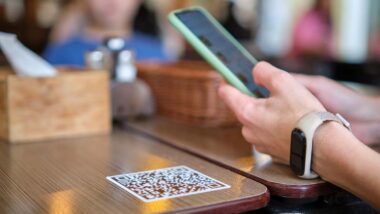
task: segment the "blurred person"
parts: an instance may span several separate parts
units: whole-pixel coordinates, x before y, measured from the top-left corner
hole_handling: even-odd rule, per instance
[[[380,61],[380,28],[377,32],[373,32],[370,36],[369,43],[369,56],[371,60]]]
[[[293,35],[293,45],[291,55],[295,57],[310,58],[324,58],[331,53],[332,33],[331,6],[331,2],[328,0],[316,0],[312,8],[303,15],[300,18],[296,24]]]
[[[62,27],[53,31],[53,38],[51,42],[48,46],[43,55],[49,62],[55,65],[61,65],[84,66],[84,56],[86,52],[96,49],[101,46],[104,39],[111,36],[121,37],[125,39],[125,49],[131,49],[135,51],[137,60],[153,59],[164,61],[170,60],[166,54],[160,40],[156,38],[137,32],[133,32],[133,22],[138,8],[142,2],[141,0],[77,0],[72,6],[68,7],[67,12],[63,14],[66,19],[59,22]]]
[[[266,87],[270,92],[270,96],[266,98],[255,98],[246,95],[229,85],[224,85],[219,89],[219,93],[222,98],[233,111],[243,126],[242,134],[247,141],[255,146],[258,151],[271,155],[275,161],[288,165],[290,161],[290,151],[291,133],[300,119],[311,112],[331,112],[340,114],[351,122],[352,132],[342,125],[336,122],[328,121],[321,124],[316,130],[312,140],[313,145],[311,161],[311,168],[325,180],[334,184],[354,194],[369,203],[380,211],[380,172],[379,168],[380,158],[379,154],[366,145],[380,144],[380,97],[367,97],[326,78],[301,75],[292,75],[265,62],[260,62],[254,67],[252,74],[257,84]]]
[[[60,15],[53,27],[50,34],[50,43],[59,43],[65,41],[69,39],[76,34],[85,26],[85,22],[83,5],[83,1],[79,0],[74,1],[69,3],[63,4],[63,10]]]

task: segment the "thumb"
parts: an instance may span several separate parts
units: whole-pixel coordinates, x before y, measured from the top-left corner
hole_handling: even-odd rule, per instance
[[[237,115],[239,115],[244,107],[249,104],[253,102],[253,101],[252,97],[246,95],[234,88],[229,85],[223,84],[219,89],[219,95],[222,99],[233,112]]]
[[[254,67],[253,71],[253,75],[254,79],[257,84],[266,88],[272,93],[274,93],[280,90],[284,87],[284,84],[281,84],[282,82],[287,80],[286,76],[291,76],[288,73],[275,67],[270,64],[266,62],[260,62]]]

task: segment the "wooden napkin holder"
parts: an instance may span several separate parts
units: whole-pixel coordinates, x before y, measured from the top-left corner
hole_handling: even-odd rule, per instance
[[[0,138],[11,143],[30,142],[96,134],[102,134],[109,133],[111,128],[110,115],[109,78],[107,72],[83,71],[60,71],[58,75],[54,77],[35,77],[17,76],[9,68],[0,69]]]

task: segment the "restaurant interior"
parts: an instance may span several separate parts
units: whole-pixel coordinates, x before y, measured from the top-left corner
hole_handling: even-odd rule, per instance
[[[303,179],[294,174],[288,163],[280,163],[269,155],[258,151],[244,133],[244,121],[229,103],[221,97],[220,87],[229,83],[239,89],[202,50],[168,20],[168,15],[183,8],[202,8],[210,13],[255,60],[266,62],[293,75],[314,75],[318,78],[331,79],[363,96],[380,97],[380,1],[373,0],[125,0],[0,0],[0,142],[0,213],[377,213],[380,205],[348,188],[323,178]],[[347,112],[360,111],[347,102]],[[380,152],[380,146],[374,144],[369,149]],[[236,74],[243,84],[248,80]],[[223,56],[218,56],[221,62],[228,62]],[[290,96],[298,96],[289,89]],[[350,122],[351,118],[340,112]],[[284,118],[291,113],[283,112]],[[265,98],[254,98],[258,102]],[[265,125],[264,121],[256,123]]]

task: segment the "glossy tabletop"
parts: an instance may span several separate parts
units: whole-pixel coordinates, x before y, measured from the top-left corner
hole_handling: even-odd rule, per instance
[[[252,146],[244,140],[241,134],[241,128],[237,126],[215,128],[190,125],[160,117],[156,117],[151,119],[129,122],[126,127],[132,130],[173,146],[227,168],[264,184],[269,188],[271,195],[276,195],[289,198],[310,198],[334,192],[338,189],[334,186],[320,179],[307,180],[301,179],[294,175],[288,166],[275,163],[266,155],[254,156]]]
[[[209,211],[222,212],[239,212],[261,208],[268,203],[269,195],[266,187],[250,179],[191,155],[155,141],[129,132],[116,130],[110,135],[89,137],[25,144],[11,145],[0,143],[0,213],[138,213],[173,212],[205,212]],[[185,165],[231,186],[231,188],[206,193],[145,203],[124,190],[115,186],[106,180],[106,176],[168,167]]]

